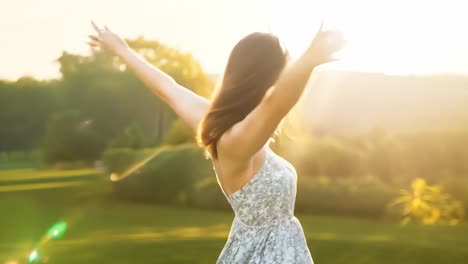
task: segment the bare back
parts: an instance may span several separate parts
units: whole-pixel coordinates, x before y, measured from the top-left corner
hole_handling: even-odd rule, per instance
[[[265,161],[267,148],[269,148],[269,142],[258,151],[247,161],[241,161],[233,159],[229,154],[230,149],[224,149],[218,148],[218,159],[212,159],[213,168],[215,169],[216,175],[223,191],[228,195],[230,195],[240,189],[251,180],[256,173],[261,169]]]

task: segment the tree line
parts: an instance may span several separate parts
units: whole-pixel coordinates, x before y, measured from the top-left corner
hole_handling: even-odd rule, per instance
[[[63,52],[57,60],[60,65],[61,79],[39,80],[29,77],[23,77],[15,81],[0,80],[0,152],[7,152],[40,148],[44,150],[44,157],[50,162],[65,160],[93,160],[100,156],[106,147],[113,142],[119,146],[125,145],[125,132],[134,131],[132,135],[141,138],[129,140],[139,141],[135,147],[151,147],[160,144],[176,118],[175,113],[162,101],[148,90],[118,58],[108,55],[105,51],[93,50],[90,55],[80,55]],[[128,40],[129,45],[151,63],[170,75],[179,83],[199,94],[208,96],[213,87],[213,83],[207,76],[198,62],[189,54],[167,46],[157,41],[149,40],[140,37],[133,40]]]

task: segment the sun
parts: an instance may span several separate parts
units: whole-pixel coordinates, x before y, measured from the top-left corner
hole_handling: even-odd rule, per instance
[[[444,65],[450,65],[446,55],[456,56],[451,49],[455,43],[462,43],[467,41],[447,41],[456,38],[460,38],[460,34],[453,33],[454,25],[458,25],[451,17],[456,11],[447,4],[441,6],[440,2],[395,0],[390,1],[366,0],[349,1],[339,0],[315,1],[293,0],[285,1],[271,0],[265,2],[266,9],[269,15],[269,30],[279,36],[290,51],[293,57],[298,57],[312,39],[319,26],[321,18],[324,18],[326,28],[340,30],[344,35],[347,41],[347,46],[339,55],[341,61],[334,63],[334,67],[354,71],[368,71],[398,74],[428,73],[443,70]]]

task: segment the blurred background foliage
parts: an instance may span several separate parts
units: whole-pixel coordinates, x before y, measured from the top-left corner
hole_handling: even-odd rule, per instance
[[[165,103],[151,93],[118,59],[100,51],[94,51],[88,56],[76,55],[65,52],[58,58],[62,79],[41,81],[26,77],[13,81],[0,81],[0,122],[7,125],[0,126],[0,169],[43,168],[67,169],[97,166],[102,161],[107,174],[123,172],[160,149],[159,154],[122,181],[113,183],[114,193],[121,199],[134,200],[179,206],[231,210],[220,189],[210,162],[204,158],[202,151],[195,143],[194,134]],[[468,204],[468,127],[397,131],[387,131],[378,127],[367,132],[346,135],[314,134],[288,117],[272,148],[295,166],[299,176],[296,211],[317,214],[347,215],[378,218],[389,217],[406,221],[414,220],[425,223],[460,223]],[[150,62],[172,76],[177,82],[208,98],[215,84],[192,56],[158,42],[141,37],[127,42]],[[293,140],[286,131],[293,131],[297,135]],[[390,206],[396,200],[398,205]]]
[[[412,220],[416,220],[425,224],[432,224],[440,222],[454,225],[459,223],[464,218],[464,209],[462,203],[458,200],[453,198],[450,194],[443,192],[442,187],[439,185],[429,186],[424,179],[418,178],[412,182],[410,190],[401,189],[401,194],[391,205],[402,205],[403,224],[406,224]]]

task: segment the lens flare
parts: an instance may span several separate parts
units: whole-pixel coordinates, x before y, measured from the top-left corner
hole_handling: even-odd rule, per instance
[[[93,120],[89,119],[90,120],[85,120],[81,121],[78,125],[78,128],[83,129],[89,127],[93,122]]]
[[[63,236],[67,229],[67,222],[63,221],[60,221],[56,223],[48,230],[47,234],[49,238],[55,239],[60,238]]]
[[[137,163],[132,166],[121,174],[113,173],[110,174],[110,180],[116,182],[114,181],[119,181],[127,177],[133,173],[137,171],[142,167],[148,162],[161,152],[169,148],[167,147],[161,147],[157,149],[151,155]]]
[[[29,256],[28,258],[28,262],[31,263],[36,263],[39,259],[39,254],[37,250],[33,250]]]

